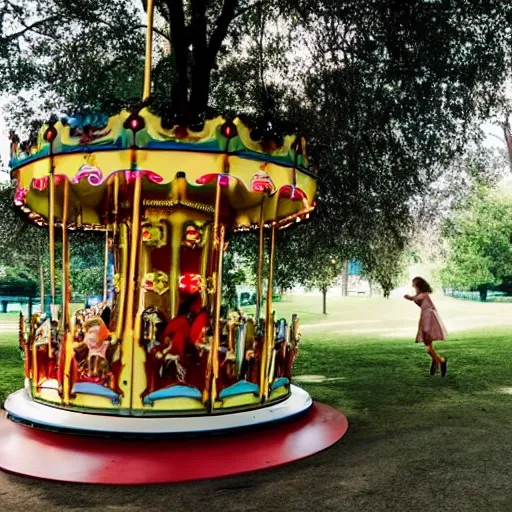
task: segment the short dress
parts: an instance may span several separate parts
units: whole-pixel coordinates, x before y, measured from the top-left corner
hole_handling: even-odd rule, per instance
[[[445,327],[437,312],[429,294],[419,294],[412,298],[414,302],[421,308],[421,312],[416,340],[416,342],[422,342],[426,345],[430,344],[434,341],[439,341],[447,339],[447,332]]]

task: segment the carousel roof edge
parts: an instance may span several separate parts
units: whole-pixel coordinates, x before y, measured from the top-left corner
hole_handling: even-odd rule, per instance
[[[55,156],[72,153],[89,153],[99,151],[119,151],[133,149],[151,151],[172,151],[222,153],[299,169],[313,176],[316,172],[307,154],[305,138],[294,135],[286,135],[279,139],[260,136],[256,130],[249,128],[239,117],[231,120],[221,116],[206,120],[201,127],[176,125],[168,127],[162,119],[144,108],[137,115],[125,110],[111,117],[104,115],[67,116],[51,124],[45,124],[31,140],[22,143],[14,132],[10,132],[11,148],[10,169],[14,171],[33,161],[50,156],[50,151]]]

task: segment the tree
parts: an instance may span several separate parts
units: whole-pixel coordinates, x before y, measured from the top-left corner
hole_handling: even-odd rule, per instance
[[[73,292],[73,295],[89,296],[90,295],[99,295],[103,293],[104,277],[104,269],[101,267],[95,267],[81,268],[72,263],[71,266],[71,274],[70,278]]]
[[[370,253],[372,258],[366,258],[366,262],[363,268],[363,274],[369,281],[377,283],[382,290],[384,298],[389,298],[391,293],[397,286],[403,282],[406,273],[409,253],[391,240],[381,240],[373,244]]]
[[[0,274],[0,296],[27,297],[34,298],[38,293],[38,276],[33,274],[29,269],[21,267],[3,267],[2,271]]]
[[[442,274],[443,284],[447,287],[465,290],[470,289],[478,289],[482,300],[486,300],[488,291],[491,286],[500,284],[506,276],[512,275],[512,200],[495,193],[480,190],[472,199],[472,203],[466,204],[466,209],[458,211],[445,225],[445,236],[449,242],[451,250],[447,264]]]
[[[37,226],[29,222],[25,217],[14,205],[14,187],[10,185],[0,186],[0,208],[1,212],[0,235],[0,264],[7,266],[17,272],[29,272],[33,277],[43,275],[45,288],[47,294],[50,287],[48,239],[48,233],[46,228]],[[86,295],[99,293],[103,289],[104,267],[104,234],[89,232],[71,232],[70,237],[71,284],[74,293]],[[55,260],[56,268],[56,293],[60,296],[61,276],[62,248],[60,242],[60,230],[56,229],[56,240]],[[5,279],[15,275],[10,272]],[[17,286],[15,278],[12,284]]]
[[[485,40],[492,39],[499,45],[507,30],[511,9],[493,11],[495,24],[486,27],[487,15],[459,3],[450,6],[421,2],[383,2],[369,9],[366,2],[337,2],[310,8],[297,25],[285,24],[280,34],[275,10],[268,9],[253,15],[249,26],[239,18],[239,32],[246,31],[247,37],[239,40],[242,57],[221,59],[219,72],[231,73],[214,90],[213,99],[218,107],[247,108],[272,122],[273,128],[290,125],[301,130],[314,148],[320,164],[318,210],[309,226],[282,235],[278,254],[284,254],[295,263],[288,271],[292,280],[302,281],[323,268],[329,272],[329,258],[323,258],[324,246],[328,245],[338,258],[357,257],[369,268],[376,268],[382,257],[379,247],[392,240],[396,247],[404,247],[412,235],[419,209],[409,199],[435,193],[430,186],[444,178],[451,179],[449,164],[475,133],[476,122],[487,115],[490,105],[499,105],[500,73],[507,74],[511,54],[499,51],[501,72],[494,74],[484,61],[489,48]],[[290,37],[308,57],[285,61],[284,31],[290,31]],[[470,92],[481,88],[477,83],[491,75],[493,84],[485,97]],[[397,268],[401,253],[393,250],[385,268]],[[301,23],[308,27],[307,40],[298,33]],[[303,258],[307,271],[305,277],[298,262]],[[467,72],[478,67],[478,71],[469,78]],[[271,29],[279,34],[272,37]]]
[[[322,170],[319,176],[319,207],[306,233],[301,226],[281,238],[279,251],[298,264],[288,268],[291,280],[297,280],[299,268],[329,269],[329,258],[322,257],[327,243],[338,261],[353,256],[370,264],[379,256],[370,249],[391,238],[401,247],[410,235],[415,212],[409,198],[425,193],[470,139],[476,136],[477,123],[501,104],[502,89],[510,70],[512,5],[504,1],[485,9],[462,0],[449,3],[385,0],[377,4],[368,0],[317,1],[181,0],[158,0],[156,5],[161,18],[157,43],[170,42],[171,51],[158,51],[155,59],[153,108],[169,122],[182,122],[219,111],[226,113],[247,112],[260,137],[279,141],[283,133],[299,130],[307,139]],[[136,2],[87,0],[72,2],[33,0],[29,21],[20,0],[8,0],[2,9],[2,87],[13,94],[36,85],[48,100],[43,112],[69,108],[97,108],[109,113],[140,95],[143,52],[143,37]],[[310,249],[304,251],[306,235]],[[55,59],[40,58],[51,54]]]
[[[133,72],[135,68],[143,69],[144,41],[137,3],[123,0],[100,1],[90,0],[80,0],[73,2],[58,0],[41,1],[5,0],[0,7],[0,71],[2,75],[0,93],[13,94],[8,115],[21,123],[52,113],[81,110],[101,110],[108,114],[116,113],[120,108],[140,99],[142,87],[142,73]]]

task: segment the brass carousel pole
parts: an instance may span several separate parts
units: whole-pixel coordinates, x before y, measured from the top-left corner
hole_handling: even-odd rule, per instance
[[[119,204],[119,175],[117,172],[114,177],[114,183],[113,200],[114,204],[113,217],[113,233],[112,235],[115,242],[118,232],[118,226]]]
[[[49,240],[50,285],[51,295],[50,316],[51,320],[59,320],[55,310],[56,295],[55,290],[55,184],[54,175],[55,167],[54,163],[53,146],[54,141],[57,135],[56,129],[51,125],[46,131],[43,138],[49,143],[50,165],[48,184],[49,195],[48,214]],[[36,390],[39,383],[37,377],[37,349],[33,352],[36,381]],[[52,358],[52,334],[48,338],[48,357]]]
[[[146,43],[145,66],[144,83],[143,96],[143,100],[148,99],[151,93],[151,80],[152,58],[153,29],[154,19],[154,0],[147,0],[147,22]]]
[[[220,180],[217,176],[215,207],[213,233],[212,254],[217,253],[217,267],[213,274],[214,290],[214,332],[213,341],[210,348],[209,375],[211,382],[207,382],[206,386],[210,388],[209,398],[210,402],[210,410],[213,411],[217,394],[217,382],[219,366],[218,359],[218,352],[220,345],[221,332],[220,317],[222,301],[222,284],[223,260],[225,237],[225,226],[220,223],[220,212],[221,190]]]
[[[108,290],[108,277],[109,255],[109,237],[108,222],[107,224],[105,234],[104,260],[104,265],[103,288],[103,301],[105,304],[107,300]]]
[[[134,188],[130,243],[129,262],[127,282],[125,316],[124,339],[127,340],[127,360],[133,362],[134,346],[134,325],[138,322],[134,318],[134,309],[135,297],[137,292],[136,285],[137,268],[139,252],[139,248],[141,216],[141,209],[142,181],[141,177],[137,175]],[[130,409],[133,405],[133,398],[130,390]],[[133,154],[132,159],[135,160],[135,150],[133,149]],[[133,370],[131,373],[133,379]]]
[[[260,377],[260,398],[264,401],[267,399],[269,390],[269,377],[270,357],[274,342],[274,322],[272,308],[273,286],[274,271],[277,224],[274,219],[271,229],[271,235],[269,255],[269,266],[266,305],[266,314],[265,333],[261,356]],[[279,202],[279,196],[275,201]]]
[[[40,281],[40,314],[44,313],[45,309],[45,293],[44,272],[44,266],[42,261],[42,257],[40,254],[40,277],[39,275]]]
[[[200,271],[201,275],[202,284],[201,289],[202,301],[204,308],[208,303],[207,277],[208,271],[208,259],[210,251],[209,251],[211,235],[211,226],[207,226],[204,231],[204,243],[202,248],[201,263]]]
[[[264,244],[265,240],[264,225],[264,213],[265,197],[264,197],[261,204],[259,226],[259,243],[258,256],[257,279],[257,296],[256,305],[255,322],[257,326],[261,315],[261,311],[263,292],[263,275],[264,253]]]
[[[128,340],[129,349],[127,354],[127,360],[131,361],[132,365],[131,372],[131,382],[129,396],[130,408],[134,407],[132,394],[134,374],[133,370],[135,347],[136,342],[135,337],[140,337],[137,327],[140,323],[140,308],[138,308],[136,318],[134,318],[134,311],[136,296],[140,291],[140,285],[136,286],[140,240],[141,218],[142,177],[136,172],[135,184],[133,195],[133,199],[130,244],[130,253],[126,297],[125,320],[125,340]],[[146,57],[144,79],[143,100],[145,100],[150,96],[151,85],[152,45],[154,4],[154,0],[148,0],[147,7]],[[132,162],[132,172],[136,167],[135,131],[133,135]]]
[[[54,167],[52,143],[50,143],[50,163],[49,186],[49,212],[48,216],[49,238],[50,289],[51,299],[51,316],[53,316],[53,309],[55,305],[56,296],[55,287],[55,190],[54,171]]]
[[[116,257],[119,261],[116,261],[116,273],[118,274],[120,282],[117,284],[119,291],[119,295],[116,299],[116,307],[117,315],[115,336],[117,340],[121,338],[124,325],[124,306],[126,294],[125,289],[128,262],[127,261],[127,227],[125,223],[119,226],[119,196],[120,178],[118,173],[114,177],[114,208],[113,215],[114,219],[113,226],[113,238],[114,242],[117,246]]]
[[[63,210],[62,219],[62,331],[64,336],[65,350],[65,368],[63,380],[63,403],[67,406],[70,402],[70,395],[71,389],[70,378],[73,350],[73,333],[71,332],[69,308],[69,302],[71,301],[69,283],[70,277],[69,252],[69,236],[68,231],[70,186],[69,181],[65,178],[64,185]]]
[[[62,326],[65,331],[69,328],[69,282],[70,276],[69,253],[69,235],[68,231],[69,211],[69,195],[70,189],[69,181],[65,178],[64,183],[63,212],[62,217]]]

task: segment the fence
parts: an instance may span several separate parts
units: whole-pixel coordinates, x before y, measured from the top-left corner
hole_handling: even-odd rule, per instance
[[[480,292],[476,291],[464,291],[449,289],[444,289],[443,292],[445,296],[447,296],[462,300],[481,301]],[[488,290],[487,295],[486,302],[512,302],[512,298],[503,292]]]

